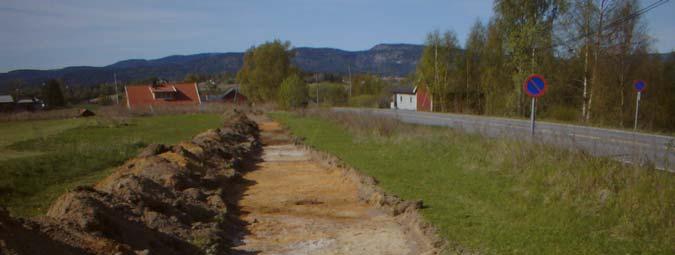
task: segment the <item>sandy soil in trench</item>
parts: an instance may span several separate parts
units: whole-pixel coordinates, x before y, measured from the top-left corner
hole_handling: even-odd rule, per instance
[[[357,186],[342,176],[339,169],[327,169],[311,159],[306,152],[291,144],[288,135],[284,134],[278,123],[268,121],[260,123],[265,144],[263,158],[255,170],[244,175],[246,186],[238,203],[242,221],[247,222],[246,233],[242,238],[240,245],[233,250],[240,254],[422,254],[416,241],[395,218],[360,201],[357,196]]]

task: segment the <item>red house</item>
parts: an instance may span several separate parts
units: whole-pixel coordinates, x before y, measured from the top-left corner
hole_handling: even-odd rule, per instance
[[[130,109],[144,108],[152,106],[185,105],[198,105],[202,103],[200,98],[198,89],[196,83],[183,83],[171,84],[167,83],[165,84],[139,85],[125,86],[125,90],[127,102],[127,107]]]

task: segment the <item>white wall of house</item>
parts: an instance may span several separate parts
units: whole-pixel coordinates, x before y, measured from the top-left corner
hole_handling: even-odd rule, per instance
[[[417,103],[417,99],[415,94],[395,94],[394,93],[393,98],[395,102],[392,102],[391,107],[393,109],[414,110],[416,110]]]

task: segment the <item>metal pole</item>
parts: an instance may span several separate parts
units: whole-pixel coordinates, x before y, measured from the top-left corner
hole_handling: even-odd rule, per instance
[[[315,84],[317,88],[316,92],[316,96],[317,108],[319,105],[319,86],[317,74],[318,75],[316,72],[314,75],[315,81],[314,85]]]
[[[641,96],[641,92],[638,92],[636,102],[635,118],[634,123],[634,130],[637,130],[638,125],[638,121],[639,105]]]
[[[353,97],[352,96],[352,81],[351,70],[350,65],[348,65],[349,81],[349,98]]]
[[[536,102],[536,98],[532,97],[531,102],[531,135],[534,136],[535,132],[535,122],[536,108],[535,106]]]
[[[115,92],[115,96],[116,104],[119,105],[119,98],[117,85],[116,72],[114,75],[114,82]]]

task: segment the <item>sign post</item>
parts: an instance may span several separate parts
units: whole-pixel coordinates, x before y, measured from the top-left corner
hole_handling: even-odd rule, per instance
[[[634,130],[637,130],[638,124],[639,105],[642,91],[646,88],[646,82],[642,80],[635,80],[633,84],[634,88],[637,92],[636,106],[634,124]]]
[[[537,74],[533,74],[528,77],[525,81],[523,85],[523,89],[525,93],[531,97],[531,112],[530,116],[531,122],[530,128],[531,134],[533,137],[535,133],[536,105],[536,99],[541,96],[544,95],[547,89],[547,83],[543,76]]]
[[[530,131],[531,129],[531,135],[534,135],[535,125],[536,106],[536,99],[537,98],[533,97],[531,99],[531,112],[530,116],[531,124]]]

